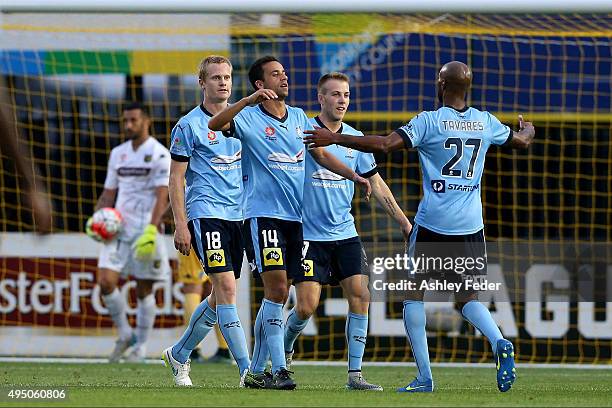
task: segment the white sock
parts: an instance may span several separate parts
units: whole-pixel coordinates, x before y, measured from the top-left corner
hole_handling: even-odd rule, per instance
[[[145,344],[153,328],[156,314],[156,303],[153,294],[151,294],[142,299],[138,299],[137,304],[136,332],[137,342],[137,346],[144,347]]]
[[[124,298],[116,287],[113,292],[107,295],[102,295],[102,297],[110,315],[119,332],[120,339],[129,339],[132,335],[132,329],[128,321],[126,313],[126,303]]]

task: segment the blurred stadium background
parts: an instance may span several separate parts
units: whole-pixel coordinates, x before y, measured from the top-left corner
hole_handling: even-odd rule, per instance
[[[112,349],[115,335],[94,283],[98,247],[82,232],[103,186],[109,151],[123,140],[119,124],[122,102],[136,99],[145,101],[153,111],[153,135],[168,146],[170,131],[180,115],[201,101],[196,72],[199,60],[211,53],[229,56],[234,64],[233,101],[250,93],[246,72],[253,59],[266,54],[277,55],[288,71],[291,85],[289,103],[317,113],[316,86],[320,74],[342,70],[351,77],[351,106],[345,120],[365,132],[388,134],[419,111],[437,109],[434,80],[442,63],[458,59],[471,65],[475,80],[468,104],[490,111],[516,130],[519,112],[536,125],[538,142],[527,152],[516,153],[505,149],[490,150],[482,185],[486,231],[488,242],[609,244],[612,240],[612,105],[612,14],[364,14],[31,13],[0,13],[0,67],[21,134],[54,204],[54,234],[41,240],[32,239],[30,215],[22,200],[11,161],[3,156],[0,164],[1,226],[3,232],[0,253],[0,352],[1,356],[44,357],[64,356],[105,357]],[[608,290],[593,302],[579,302],[566,292],[578,283],[576,268],[569,268],[562,283],[531,270],[532,279],[525,283],[526,269],[497,268],[506,281],[517,285],[506,301],[490,304],[505,335],[513,340],[522,362],[567,363],[611,363],[612,338],[612,265],[606,265],[594,286]],[[488,362],[492,355],[483,337],[473,337],[451,305],[429,308],[429,344],[434,362]],[[344,317],[347,307],[338,289],[326,289],[318,313],[298,343],[296,359],[345,360]],[[401,321],[401,303],[373,302],[366,361],[412,361]],[[414,217],[421,191],[418,156],[412,151],[376,157],[383,174],[405,211]],[[159,314],[149,354],[154,357],[182,331],[181,297],[179,284],[169,282],[158,287]],[[353,209],[363,241],[382,246],[402,239],[398,229],[389,222],[382,209],[356,198]],[[251,327],[262,294],[254,280],[241,279],[240,308],[244,327]],[[536,264],[556,263],[531,251],[523,255]],[[123,288],[135,306],[134,292],[127,283]],[[529,289],[540,298],[526,302]],[[204,351],[211,353],[216,345],[210,343]]]

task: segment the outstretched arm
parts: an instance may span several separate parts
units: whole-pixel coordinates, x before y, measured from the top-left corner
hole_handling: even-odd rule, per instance
[[[384,208],[388,215],[394,219],[399,225],[405,240],[408,241],[408,237],[412,228],[412,226],[397,202],[388,186],[378,173],[369,178],[372,187],[372,191],[375,198]]]
[[[365,189],[365,200],[368,201],[372,190],[371,186],[368,180],[360,176],[354,171],[349,168],[345,165],[333,155],[322,149],[314,148],[316,149],[310,149],[309,152],[318,164],[339,175],[358,184]]]
[[[260,89],[247,97],[243,98],[234,104],[228,106],[222,111],[213,116],[208,123],[208,129],[215,131],[225,131],[230,129],[231,122],[238,113],[247,106],[253,106],[263,101],[278,98],[274,91],[267,89]]]
[[[31,163],[30,155],[19,146],[17,133],[12,113],[8,107],[9,103],[8,97],[4,89],[4,83],[0,78],[0,151],[13,160],[18,174],[21,178],[21,187],[25,190],[27,199],[31,208],[33,218],[35,225],[35,229],[40,233],[46,233],[50,232],[52,225],[51,203],[47,197],[45,189],[36,179],[36,173],[35,169]]]
[[[401,135],[394,131],[387,136],[372,135],[362,136],[353,136],[335,133],[328,130],[329,129],[315,127],[315,130],[307,130],[303,132],[309,135],[304,138],[304,143],[311,147],[324,147],[332,144],[336,144],[355,149],[363,152],[376,153],[387,153],[405,148],[405,144]]]
[[[510,141],[510,146],[515,149],[527,149],[532,143],[535,137],[535,128],[531,122],[525,122],[522,115],[519,115],[519,132],[512,131],[512,137]]]

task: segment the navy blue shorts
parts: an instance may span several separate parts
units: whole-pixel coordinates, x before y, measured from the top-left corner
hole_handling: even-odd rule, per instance
[[[449,235],[437,233],[415,223],[409,238],[408,256],[413,259],[414,273],[409,273],[409,278],[415,280],[422,280],[432,278],[440,278],[454,280],[472,276],[487,275],[487,261],[486,244],[483,230],[471,234],[457,235]]]
[[[244,242],[242,234],[242,221],[230,221],[213,218],[200,218],[188,221],[188,227],[190,231],[192,239],[192,246],[204,269],[207,274],[233,271],[237,280],[240,276],[240,273],[243,259],[244,249]]]
[[[301,222],[264,217],[246,219],[244,226],[244,232],[247,254],[254,276],[272,270],[284,270],[289,278],[301,270],[303,235]]]
[[[358,236],[342,240],[332,241],[304,241],[304,254],[303,267],[299,274],[292,276],[294,284],[308,281],[317,282],[323,285],[337,285],[343,280],[351,276],[364,274],[368,274],[367,258],[359,237]]]

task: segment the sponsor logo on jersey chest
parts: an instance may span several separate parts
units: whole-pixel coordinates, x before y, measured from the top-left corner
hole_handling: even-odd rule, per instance
[[[207,135],[207,137],[209,141],[209,145],[215,145],[219,143],[219,140],[217,140],[217,136],[215,132],[213,131],[209,131]]]
[[[438,193],[444,193],[446,189],[446,184],[445,180],[432,180],[431,183],[432,188],[433,192]]]
[[[265,138],[268,140],[273,141],[277,140],[276,133],[275,129],[273,127],[269,126],[267,126],[264,131],[265,135]]]
[[[121,167],[117,169],[117,172],[119,176],[133,176],[137,177],[142,176],[146,176],[150,173],[151,169],[150,168],[140,167]]]

